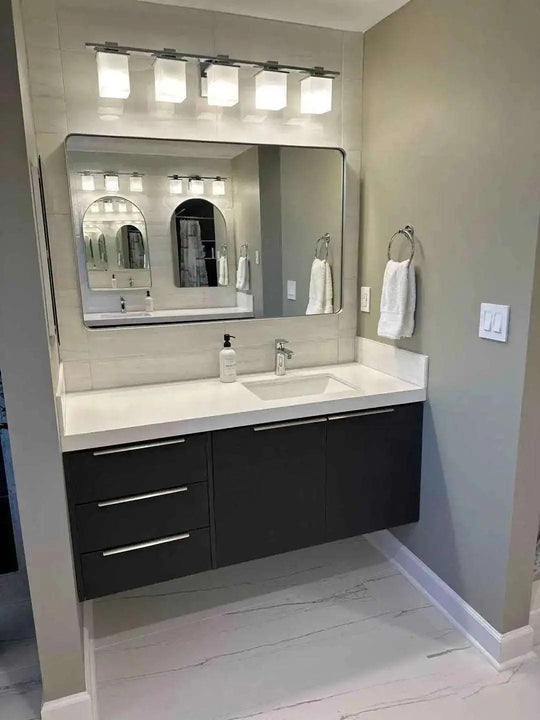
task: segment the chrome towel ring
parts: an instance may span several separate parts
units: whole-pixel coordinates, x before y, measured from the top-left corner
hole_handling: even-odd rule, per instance
[[[387,255],[389,262],[391,259],[391,250],[392,244],[395,238],[401,234],[405,236],[408,240],[411,246],[411,253],[409,259],[408,257],[409,263],[413,259],[415,250],[414,229],[413,225],[406,225],[405,227],[398,230],[391,238],[389,242],[387,251]]]
[[[331,237],[329,233],[325,233],[325,234],[317,239],[315,247],[315,258],[322,260],[328,260],[329,248],[329,244],[331,240]]]

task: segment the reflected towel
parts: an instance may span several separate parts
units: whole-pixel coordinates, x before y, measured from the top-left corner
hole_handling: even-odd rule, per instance
[[[315,258],[312,264],[311,270],[309,292],[309,300],[305,315],[333,313],[333,285],[331,267],[327,261]]]
[[[245,292],[249,291],[250,287],[250,282],[249,261],[247,257],[241,256],[239,259],[238,264],[236,282],[236,288],[238,291]]]
[[[228,264],[227,255],[221,254],[219,258],[218,265],[218,285],[223,286],[228,286],[229,282]]]
[[[326,314],[330,314],[334,312],[333,303],[333,290],[332,273],[330,265],[326,260],[325,262],[325,288],[324,299],[323,312]]]
[[[398,262],[390,260],[386,266],[384,274],[380,310],[380,317],[378,327],[378,336],[396,339],[406,337],[411,337],[414,331],[414,317],[416,301],[416,292],[414,267],[409,260]]]

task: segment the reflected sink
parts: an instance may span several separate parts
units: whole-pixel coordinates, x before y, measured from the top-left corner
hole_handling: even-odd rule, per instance
[[[326,395],[344,392],[350,392],[354,387],[330,374],[311,375],[279,378],[269,380],[246,382],[242,383],[245,388],[262,400],[266,401],[317,395]]]

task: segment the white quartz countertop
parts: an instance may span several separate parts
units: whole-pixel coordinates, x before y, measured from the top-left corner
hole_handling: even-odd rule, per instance
[[[291,370],[287,374],[287,378],[328,374],[348,384],[342,391],[323,395],[307,395],[277,400],[262,400],[245,387],[242,383],[275,379],[274,372],[239,376],[236,382],[225,384],[213,379],[67,393],[61,398],[63,422],[62,445],[64,451],[70,451],[144,441],[247,425],[311,417],[421,401],[426,400],[426,387],[413,384],[355,362],[347,364]]]

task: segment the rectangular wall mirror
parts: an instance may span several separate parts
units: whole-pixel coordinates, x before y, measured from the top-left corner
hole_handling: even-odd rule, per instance
[[[341,304],[343,197],[344,154],[339,149],[97,136],[69,135],[65,143],[78,267],[85,324],[90,327],[250,318],[269,318],[338,312]]]

